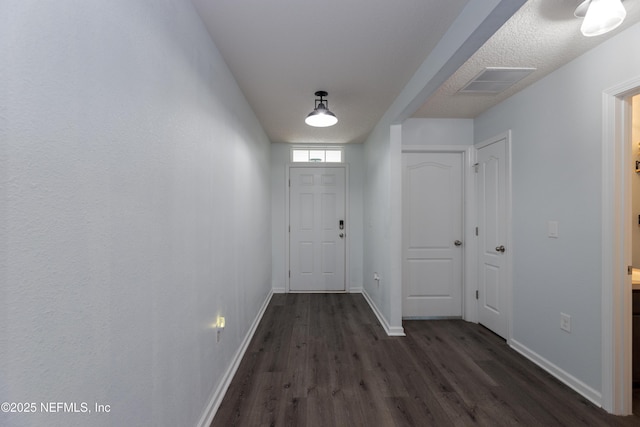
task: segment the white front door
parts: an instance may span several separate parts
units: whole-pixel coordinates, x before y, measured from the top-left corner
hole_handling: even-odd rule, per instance
[[[345,199],[345,167],[290,167],[290,243],[289,247],[290,257],[290,273],[289,290],[295,292],[312,292],[345,291],[345,248],[346,234]]]
[[[477,178],[478,190],[478,234],[479,272],[478,276],[479,300],[479,323],[485,326],[506,340],[507,336],[508,286],[507,261],[506,251],[510,250],[507,245],[507,149],[507,137],[503,137],[478,150],[478,174]]]
[[[402,309],[403,317],[462,317],[462,296],[463,184],[462,175],[463,153],[403,153],[402,161],[403,180],[402,184],[403,238],[403,265],[402,276],[403,302]]]

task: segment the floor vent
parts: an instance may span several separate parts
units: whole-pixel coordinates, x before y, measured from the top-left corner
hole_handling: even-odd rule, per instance
[[[489,94],[494,95],[502,92],[526,77],[537,69],[535,68],[495,67],[487,67],[457,92],[467,94]]]

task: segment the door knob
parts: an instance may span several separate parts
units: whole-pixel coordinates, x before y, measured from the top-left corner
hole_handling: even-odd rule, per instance
[[[340,238],[344,238],[344,233],[340,233],[339,236]]]
[[[461,246],[462,244],[463,243],[459,240],[455,240],[454,243],[455,246]]]
[[[504,253],[505,251],[505,247],[502,245],[496,247],[496,251],[499,252]]]

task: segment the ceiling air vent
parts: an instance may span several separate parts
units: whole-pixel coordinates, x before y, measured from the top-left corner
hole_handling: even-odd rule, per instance
[[[493,67],[487,67],[461,89],[460,88],[459,93],[478,94],[488,94],[495,95],[507,89],[533,72],[537,68]]]

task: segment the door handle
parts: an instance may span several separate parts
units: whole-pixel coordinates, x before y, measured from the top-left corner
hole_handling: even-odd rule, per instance
[[[340,238],[344,238],[344,233],[340,233],[339,236]]]
[[[504,253],[505,251],[505,247],[502,245],[496,247],[496,251],[499,252]]]
[[[455,240],[454,243],[455,246],[461,246],[462,244],[463,243],[459,240]]]

